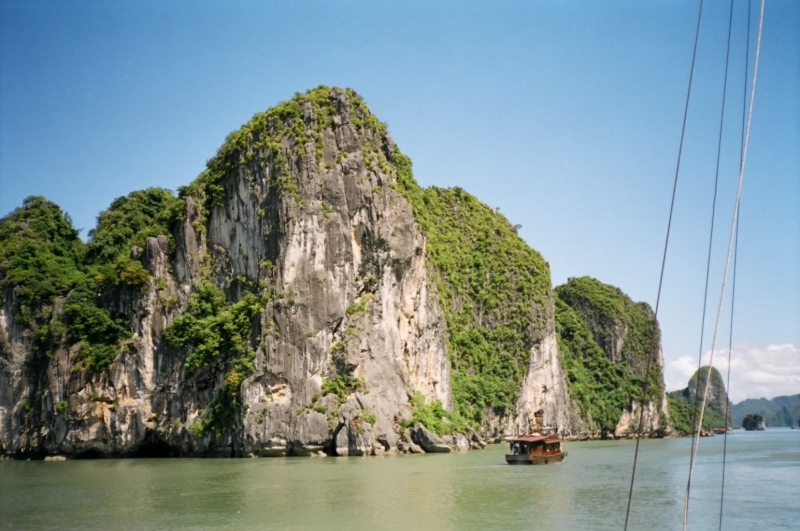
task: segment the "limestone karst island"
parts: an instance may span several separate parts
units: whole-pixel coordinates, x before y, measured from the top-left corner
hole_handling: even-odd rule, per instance
[[[708,368],[694,377],[684,392],[665,394],[659,327],[648,304],[632,301],[622,290],[590,277],[576,278],[554,288],[546,259],[528,246],[504,217],[462,189],[422,188],[414,181],[411,162],[397,147],[385,127],[354,90],[319,87],[259,114],[228,138],[200,175],[176,194],[157,188],[132,192],[109,205],[84,243],[67,215],[45,197],[31,197],[0,221],[0,455],[14,458],[134,456],[345,456],[470,450],[509,436],[545,430],[567,439],[621,438],[634,435],[641,412],[643,436],[656,437],[692,432],[693,398],[710,381]],[[725,426],[726,393],[715,369],[706,428]]]

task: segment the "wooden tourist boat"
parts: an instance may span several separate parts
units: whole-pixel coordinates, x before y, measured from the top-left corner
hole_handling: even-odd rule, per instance
[[[510,449],[511,453],[505,456],[507,464],[549,464],[561,462],[567,455],[567,451],[563,450],[561,446],[561,440],[556,434],[544,435],[533,433],[522,437],[510,440]]]

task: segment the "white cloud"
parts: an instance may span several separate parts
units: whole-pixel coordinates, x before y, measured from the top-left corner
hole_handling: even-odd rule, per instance
[[[729,396],[733,403],[737,403],[747,398],[772,398],[776,396],[789,395],[800,393],[800,348],[791,344],[762,346],[758,345],[740,345],[735,347],[731,353],[731,368]],[[697,357],[684,356],[667,363],[665,367],[665,379],[668,390],[683,389],[697,369]],[[713,364],[727,379],[728,359],[728,349],[715,350]],[[710,358],[710,351],[703,356],[703,365],[707,365]]]

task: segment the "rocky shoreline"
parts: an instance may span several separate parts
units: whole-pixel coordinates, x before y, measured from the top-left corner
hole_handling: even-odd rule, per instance
[[[474,431],[467,434],[456,433],[452,435],[438,436],[420,423],[411,428],[404,430],[395,448],[387,448],[382,445],[374,445],[369,451],[358,454],[350,453],[347,449],[338,453],[327,451],[323,448],[306,448],[302,451],[292,453],[285,441],[275,440],[273,450],[269,452],[234,455],[188,455],[184,456],[169,452],[159,453],[105,454],[99,453],[70,455],[60,454],[0,454],[0,460],[26,460],[61,461],[77,459],[104,459],[111,458],[134,459],[142,457],[170,457],[174,458],[189,457],[226,458],[313,457],[362,456],[378,456],[412,454],[465,452],[485,449],[488,445],[503,444],[518,435],[508,434],[483,439]],[[586,433],[563,438],[568,442],[579,442],[609,440],[632,440],[636,438],[634,434],[627,433],[618,437],[613,433]],[[692,436],[665,431],[657,434],[649,434],[647,438],[691,437]],[[702,432],[701,436],[713,436],[712,432]]]

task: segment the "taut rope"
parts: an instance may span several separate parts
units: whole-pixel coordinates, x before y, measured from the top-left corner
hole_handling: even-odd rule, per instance
[[[733,274],[731,292],[731,311],[729,331],[729,342],[726,389],[730,394],[730,380],[733,334],[735,302],[735,294],[738,252],[739,218],[737,222],[734,249]],[[741,158],[744,151],[744,138],[746,122],[747,98],[747,85],[749,65],[749,44],[750,38],[751,0],[748,0],[747,25],[747,34],[745,52],[746,58],[744,76],[744,85],[742,107],[741,141],[740,162],[741,171]],[[728,427],[730,423],[730,399],[726,403],[725,419],[726,427],[724,435],[722,472],[719,523],[719,531],[722,531],[725,485],[725,476],[726,468]]]
[[[675,173],[666,234],[654,314],[654,323],[656,323],[659,309],[670,234],[683,149],[691,92],[693,81],[700,31],[703,10],[704,0],[700,0],[693,51],[686,97]],[[643,422],[644,402],[648,392],[649,378],[653,356],[648,356],[644,380],[633,464],[624,528],[627,531],[629,521],[638,457]],[[654,326],[651,342],[650,353],[656,346],[656,335]]]
[[[758,70],[763,29],[763,20],[765,4],[765,0],[761,0],[761,5],[759,19],[759,26],[754,63],[753,79],[751,89],[744,145],[742,152],[737,191],[726,259],[723,280],[717,312],[709,362],[709,366],[713,366],[713,359],[720,318],[722,311],[733,245],[735,240],[736,228],[738,224],[738,218],[742,186],[746,163],[747,151],[749,140]],[[683,530],[686,531],[688,523],[689,494],[699,442],[699,430],[696,431],[693,441],[687,485],[684,501],[684,507]],[[702,426],[703,415],[707,402],[709,387],[706,383],[703,395],[703,399],[700,410],[698,425]]]

